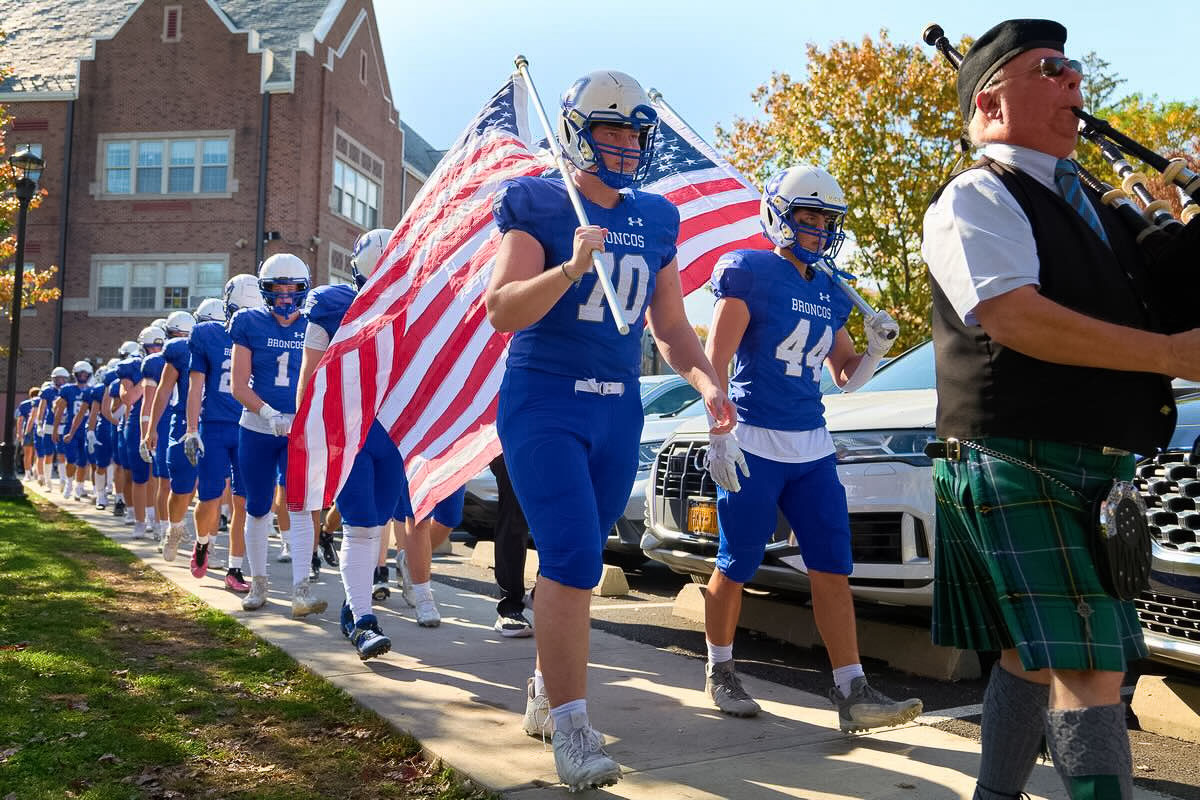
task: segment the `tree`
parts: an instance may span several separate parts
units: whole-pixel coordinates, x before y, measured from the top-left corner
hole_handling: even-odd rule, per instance
[[[11,313],[16,244],[16,226],[18,210],[18,202],[13,191],[15,184],[15,177],[9,162],[4,133],[8,126],[8,116],[4,107],[0,105],[0,265],[5,265],[0,272],[0,319],[7,319]],[[39,303],[56,300],[60,295],[59,290],[51,285],[57,268],[52,266],[42,270],[26,270],[23,278],[22,303],[25,309]],[[41,189],[30,202],[30,209],[38,208],[47,193]],[[6,79],[12,70],[0,64],[0,81]],[[0,47],[3,43],[4,35],[0,30]]]
[[[854,241],[843,267],[860,277],[856,288],[876,307],[889,312],[901,323],[900,348],[915,344],[930,336],[931,297],[920,252],[922,218],[931,194],[948,177],[959,154],[956,145],[962,133],[953,73],[935,52],[936,62],[917,46],[895,45],[883,30],[876,41],[867,36],[857,44],[841,40],[826,50],[807,45],[807,74],[801,81],[778,72],[752,96],[765,112],[765,119],[736,119],[729,131],[718,127],[717,140],[735,165],[761,185],[773,172],[802,161],[825,167],[840,183],[850,205],[845,227]]]

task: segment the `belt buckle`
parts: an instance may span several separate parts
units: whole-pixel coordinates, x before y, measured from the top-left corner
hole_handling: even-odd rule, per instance
[[[945,438],[945,450],[947,459],[953,461],[959,461],[962,457],[962,450],[960,442],[957,438],[951,437]]]
[[[599,382],[599,393],[603,396],[615,395],[619,393],[620,385],[613,382]]]

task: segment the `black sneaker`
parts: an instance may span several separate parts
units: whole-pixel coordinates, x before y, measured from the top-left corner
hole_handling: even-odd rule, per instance
[[[320,570],[321,564],[320,557],[314,551],[311,561],[311,572],[310,581],[318,581],[320,574]]]
[[[389,577],[388,566],[377,566],[374,571],[373,579],[372,598],[375,602],[383,602],[390,598],[390,589],[388,585]]]
[[[220,532],[229,532],[229,519],[223,512],[220,516],[219,528],[218,528]]]
[[[126,510],[126,504],[122,500],[118,499],[113,506],[112,513],[115,516],[122,517]]]
[[[319,547],[321,555],[328,566],[335,568],[339,566],[338,554],[334,541],[333,534],[326,531],[322,531],[319,536]]]

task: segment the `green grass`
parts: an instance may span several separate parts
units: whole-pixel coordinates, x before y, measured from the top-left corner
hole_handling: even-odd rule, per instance
[[[389,728],[380,717],[355,705],[348,695],[304,669],[283,652],[250,634],[231,618],[182,593],[94,529],[45,505],[0,501],[0,798],[171,798],[175,797],[272,798],[325,797],[386,798],[491,798],[441,765],[424,762],[416,741]]]

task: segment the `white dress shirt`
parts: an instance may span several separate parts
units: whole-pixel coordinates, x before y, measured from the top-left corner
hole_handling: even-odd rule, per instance
[[[938,200],[925,214],[922,255],[931,273],[963,322],[969,325],[977,324],[973,310],[982,301],[1001,295],[1025,285],[1039,285],[1039,260],[1030,222],[1019,204],[995,173],[987,169],[971,169],[959,175],[948,184]],[[992,143],[983,148],[984,155],[1022,171],[1058,195],[1054,172],[1058,159],[1048,154],[1015,145]]]

